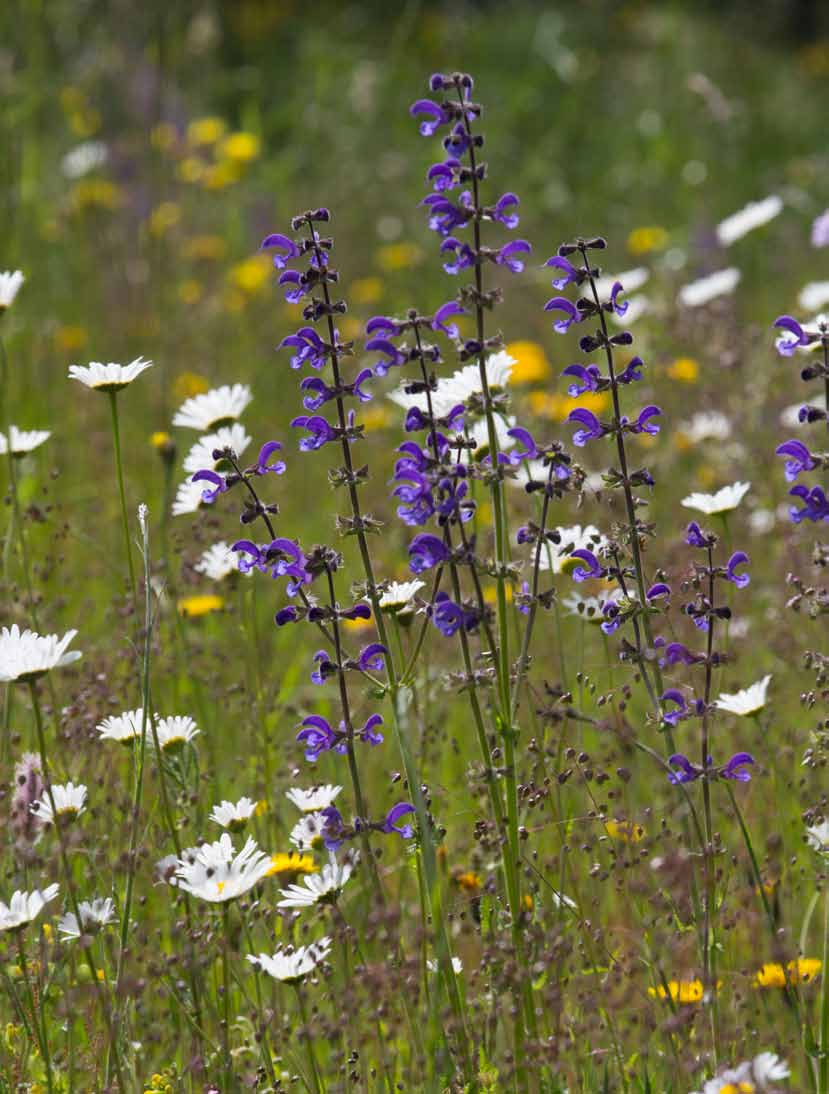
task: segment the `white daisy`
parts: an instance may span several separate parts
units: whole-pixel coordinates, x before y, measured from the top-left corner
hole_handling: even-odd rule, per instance
[[[192,859],[184,852],[176,871],[177,886],[194,895],[212,903],[226,902],[243,895],[267,875],[271,864],[271,857],[259,849],[255,841],[250,837],[237,855],[229,835],[225,832],[216,843],[206,844],[196,850]]]
[[[194,739],[200,732],[192,718],[188,716],[172,716],[159,719],[156,724],[156,732],[160,748],[164,751],[176,751]]]
[[[203,552],[199,560],[194,565],[195,570],[213,581],[220,581],[231,575],[239,573],[238,566],[238,557],[231,549],[230,545],[224,541],[220,541]],[[252,574],[252,569],[247,574]]]
[[[70,179],[77,179],[105,164],[108,157],[108,150],[104,141],[90,140],[82,143],[67,152],[61,160],[61,169],[64,176]]]
[[[135,380],[144,371],[154,363],[139,357],[126,366],[112,362],[105,364],[98,362],[90,362],[89,366],[70,365],[68,376],[80,382],[91,389],[107,392],[117,391],[125,387]]]
[[[646,267],[639,267],[614,275],[607,275],[600,277],[596,280],[596,289],[600,299],[608,299],[615,283],[620,282],[623,286],[626,294],[634,293],[639,289],[649,280],[650,272]]]
[[[690,283],[680,289],[677,298],[680,305],[690,308],[701,306],[720,296],[732,293],[741,279],[741,273],[737,268],[731,267],[716,272],[708,276]]]
[[[172,515],[176,516],[192,514],[198,511],[203,505],[204,484],[200,482],[194,482],[189,479],[179,485],[172,507]]]
[[[392,581],[381,595],[378,602],[381,609],[391,614],[406,615],[406,611],[414,597],[421,588],[425,587],[425,582],[418,580],[400,582]]]
[[[331,945],[331,938],[323,937],[317,942],[306,946],[281,948],[271,956],[262,953],[257,956],[247,954],[247,960],[267,973],[276,980],[289,983],[298,982],[315,969],[328,955]]]
[[[189,475],[203,469],[210,469],[215,470],[222,462],[213,458],[213,450],[231,448],[239,458],[251,443],[251,438],[240,423],[234,423],[229,426],[222,427],[215,432],[203,437],[193,445],[184,461],[183,468]]]
[[[723,246],[728,246],[753,230],[766,224],[779,215],[783,208],[783,201],[778,195],[772,195],[762,200],[749,203],[742,209],[720,222],[716,230],[718,242]]]
[[[289,842],[301,852],[306,852],[321,847],[323,840],[322,833],[325,823],[325,819],[320,811],[307,812],[294,826],[289,834]]]
[[[816,312],[823,308],[829,301],[829,281],[807,283],[801,290],[798,297],[799,307],[806,312]]]
[[[463,970],[462,960],[458,956],[453,956],[451,960],[453,971],[458,976]],[[435,959],[427,959],[426,964],[428,971],[434,974],[438,971],[439,965],[438,961]]]
[[[825,854],[829,853],[829,820],[824,820],[818,825],[807,827],[806,832],[807,840],[810,847],[819,852]]]
[[[596,597],[583,597],[576,593],[572,593],[561,600],[561,604],[567,614],[575,616],[591,623],[599,623],[604,622],[603,605],[607,599],[614,599],[620,594],[618,590],[614,590],[610,596],[604,599]]]
[[[12,271],[0,272],[0,313],[11,306],[25,279],[22,271]]]
[[[53,883],[43,890],[36,890],[30,893],[15,890],[8,906],[0,900],[0,930],[13,930],[24,926],[34,920],[40,913],[45,905],[55,899],[59,891],[58,883]]]
[[[11,628],[3,627],[0,631],[0,681],[7,682],[15,681],[30,682],[54,668],[64,667],[80,659],[82,655],[80,651],[67,651],[67,647],[78,632],[74,629],[69,631],[61,639],[56,635],[41,636],[27,629],[22,633],[16,623]]]
[[[332,804],[342,790],[342,787],[328,784],[315,787],[309,790],[297,788],[292,788],[287,791],[285,796],[303,813],[315,813],[327,808]]]
[[[70,912],[61,917],[56,926],[64,941],[76,940],[82,935],[92,935],[96,934],[115,919],[115,913],[114,904],[111,898],[95,898],[92,902],[84,901],[79,904],[80,920],[80,928],[76,915]]]
[[[479,418],[468,431],[470,438],[476,442],[476,446],[472,452],[474,459],[479,460],[485,457],[489,452],[489,438],[488,425],[485,418]],[[494,419],[496,439],[499,452],[507,451],[515,445],[515,439],[508,435],[508,431],[517,425],[515,416],[510,416],[505,420],[499,415],[495,415]],[[469,460],[470,454],[467,450],[463,456],[465,463]]]
[[[51,431],[22,431],[12,424],[9,429],[9,435],[0,434],[0,455],[6,455],[9,450],[9,436],[11,441],[11,451],[13,456],[22,457],[35,449],[45,442],[51,435]]]
[[[143,718],[143,707],[134,710],[125,712],[119,715],[106,717],[96,728],[101,740],[111,740],[119,742],[128,742],[141,737]],[[147,726],[147,733],[150,735],[149,720]]]
[[[276,906],[284,908],[308,908],[318,904],[332,904],[336,902],[343,888],[351,876],[353,866],[351,862],[337,863],[333,861],[324,866],[319,874],[307,876],[304,880],[304,885],[292,885],[285,889],[279,891],[283,898]]]
[[[220,387],[187,399],[175,415],[173,425],[197,430],[204,433],[215,430],[238,419],[253,398],[249,385],[235,384]]]
[[[455,371],[451,377],[446,377],[439,380],[435,391],[431,393],[431,402],[434,414],[438,417],[444,417],[456,406],[467,401],[472,395],[481,394],[482,390],[478,363],[473,363]],[[486,361],[486,371],[488,387],[493,394],[506,388],[515,360],[504,350],[490,356]],[[396,404],[406,410],[416,407],[425,412],[428,408],[428,401],[425,393],[407,394],[402,386],[387,396]]]
[[[697,492],[693,493],[682,499],[681,503],[684,507],[694,509],[710,516],[731,511],[736,509],[750,488],[752,483],[737,482],[720,489],[714,495]]]
[[[751,531],[756,535],[766,535],[771,531],[776,522],[776,514],[772,509],[759,508],[752,511],[749,516],[748,521]]]
[[[741,1063],[735,1068],[728,1068],[704,1084],[701,1094],[766,1094],[770,1089],[769,1084],[786,1078],[791,1074],[787,1064],[774,1053],[764,1052],[757,1055],[754,1060]]]
[[[759,681],[733,694],[721,693],[715,704],[716,708],[741,716],[746,716],[756,713],[765,706],[768,686],[771,678],[770,674],[765,676]]]
[[[215,806],[210,814],[209,819],[231,831],[241,831],[256,809],[256,803],[248,797],[243,797],[235,803],[225,800],[219,805]]]
[[[679,430],[693,445],[709,439],[720,440],[726,440],[732,435],[732,425],[727,416],[718,411],[704,411],[694,414],[689,421],[680,424]]]
[[[30,806],[31,812],[46,823],[54,822],[55,816],[55,810],[58,818],[67,820],[76,818],[84,812],[88,793],[86,785],[80,784],[75,786],[71,781],[64,785],[52,785],[51,790],[51,797],[54,801],[54,812],[49,793],[45,791],[41,798]]]
[[[610,541],[593,525],[576,525],[569,527],[559,527],[551,530],[559,534],[560,540],[559,544],[549,543],[547,550],[542,548],[539,565],[541,570],[550,570],[555,574],[562,573],[568,560],[575,550],[588,550],[595,553],[604,549]]]

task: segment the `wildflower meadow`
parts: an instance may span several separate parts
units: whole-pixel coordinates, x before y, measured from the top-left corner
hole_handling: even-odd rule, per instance
[[[828,611],[829,167],[824,136],[829,25],[819,5],[428,3],[299,6],[283,1],[160,5],[23,0],[0,18],[3,164],[0,168],[0,811],[0,1090],[36,1094],[323,1091],[590,1094],[829,1094],[829,650],[822,624]]]

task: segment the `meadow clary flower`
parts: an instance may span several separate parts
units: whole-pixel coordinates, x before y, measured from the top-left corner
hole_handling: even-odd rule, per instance
[[[772,195],[762,200],[750,203],[718,224],[716,232],[718,241],[722,246],[728,246],[753,230],[766,224],[779,215],[783,208],[783,201],[778,195]]]
[[[408,607],[419,590],[425,586],[424,582],[417,580],[402,582],[391,581],[379,599],[379,605],[381,609],[391,614],[401,614]]]
[[[205,504],[203,500],[204,488],[200,482],[189,479],[178,487],[171,511],[173,516],[189,515],[195,513]]]
[[[210,814],[209,819],[233,832],[242,830],[256,809],[256,803],[248,797],[243,797],[235,803],[225,800],[218,805],[214,806]]]
[[[765,706],[768,686],[772,675],[766,675],[759,681],[733,694],[721,693],[715,704],[716,708],[741,716],[746,716],[756,713]]]
[[[75,786],[71,781],[64,785],[52,785],[51,790],[51,799],[48,792],[44,793],[40,800],[31,804],[31,811],[46,823],[53,822],[56,814],[59,819],[66,820],[80,816],[85,810],[88,791],[86,786],[82,784]],[[52,805],[52,799],[54,799],[54,812]]]
[[[98,362],[90,362],[88,366],[71,365],[67,377],[78,381],[91,389],[106,392],[115,392],[127,386],[154,363],[139,357],[127,365],[112,362],[105,364]]]
[[[51,432],[42,430],[36,431],[21,431],[14,424],[9,427],[9,435],[0,434],[0,455],[6,455],[9,450],[9,436],[11,441],[11,454],[16,457],[21,457],[31,452],[42,444],[51,436]]]
[[[820,824],[808,827],[806,830],[806,835],[809,846],[815,850],[823,854],[829,853],[829,820],[824,820]]]
[[[55,899],[59,891],[58,883],[53,883],[43,890],[35,890],[30,893],[19,891],[14,892],[8,906],[0,900],[0,931],[13,930],[23,927],[34,920],[40,913],[45,905]]]
[[[681,504],[685,507],[697,510],[709,516],[729,512],[736,509],[750,488],[752,483],[737,482],[720,489],[714,495],[697,492],[693,493],[682,499]]]
[[[108,716],[96,727],[100,740],[111,740],[119,742],[128,742],[141,737],[143,718],[143,708],[139,708],[114,716]],[[147,726],[147,733],[151,733],[148,721]]]
[[[240,384],[222,386],[186,400],[173,418],[173,425],[197,430],[204,433],[216,430],[238,419],[252,399],[252,394],[249,386]]]
[[[191,448],[184,460],[183,470],[190,475],[204,469],[216,469],[222,461],[214,459],[213,452],[217,450],[231,449],[240,458],[252,440],[240,423],[234,423],[229,426],[225,426],[206,436],[199,439]]]
[[[68,651],[67,648],[77,633],[75,629],[68,631],[61,639],[56,635],[41,636],[27,629],[22,633],[16,623],[11,628],[3,627],[0,631],[0,682],[32,682],[52,669],[66,666],[80,659],[82,655],[79,651]]]
[[[24,282],[25,278],[21,270],[11,271],[0,272],[0,313],[10,307]]]
[[[317,942],[294,949],[290,947],[279,948],[272,956],[262,953],[258,955],[247,955],[247,960],[278,981],[289,983],[296,983],[312,972],[328,955],[331,945],[331,938],[323,937]]]
[[[741,272],[736,268],[730,267],[683,286],[679,291],[677,299],[680,305],[691,308],[701,306],[721,296],[730,294],[734,291],[741,278]]]
[[[259,849],[255,841],[249,837],[240,853],[236,853],[229,835],[225,832],[216,843],[206,844],[182,856],[175,873],[178,887],[201,899],[214,903],[223,903],[244,895],[268,874],[272,857]]]
[[[287,791],[285,796],[303,813],[314,813],[330,807],[342,790],[342,787],[328,784],[315,787],[309,790],[298,788],[292,788]]]
[[[240,571],[238,567],[238,560],[237,556],[226,542],[220,541],[204,551],[194,566],[195,570],[213,581],[220,581],[233,574],[243,572],[250,575],[253,570]]]
[[[559,527],[552,530],[559,538],[559,542],[545,544],[540,552],[539,565],[540,570],[551,570],[555,575],[564,572],[566,564],[576,550],[602,551],[608,544],[607,538],[593,525],[577,525],[569,527]]]
[[[92,902],[84,901],[79,904],[80,920],[80,928],[76,915],[72,912],[63,915],[58,922],[57,927],[63,941],[69,941],[77,939],[84,935],[93,935],[115,920],[115,910],[113,900],[109,898],[95,898]]]
[[[174,751],[193,740],[200,732],[192,718],[188,716],[171,716],[157,720],[156,731],[160,748],[164,751]]]
[[[727,1069],[705,1083],[701,1092],[694,1092],[694,1094],[766,1094],[771,1089],[769,1085],[787,1078],[791,1074],[787,1064],[774,1053],[764,1052],[757,1055],[753,1060],[742,1063],[735,1068]]]
[[[283,899],[278,902],[278,907],[303,909],[312,907],[318,904],[334,904],[351,875],[353,867],[351,862],[337,863],[333,861],[324,866],[319,874],[306,877],[303,885],[292,885],[279,892]]]

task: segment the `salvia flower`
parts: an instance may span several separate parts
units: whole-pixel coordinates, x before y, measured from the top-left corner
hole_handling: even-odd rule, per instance
[[[61,639],[56,635],[41,636],[30,630],[21,631],[17,624],[0,629],[0,682],[30,682],[44,675],[52,669],[64,667],[80,659],[82,655],[79,651],[69,651],[67,648],[77,633],[75,629],[68,631]]]
[[[776,349],[781,356],[788,357],[792,356],[795,350],[808,347],[817,336],[809,333],[792,316],[784,315],[776,319],[773,326],[784,332],[775,342]]]
[[[412,541],[408,549],[411,571],[416,574],[420,574],[433,567],[445,563],[450,557],[450,551],[441,538],[429,533],[423,533],[416,536]]]
[[[173,419],[173,425],[197,430],[203,433],[212,432],[237,420],[251,401],[253,396],[249,385],[235,384],[220,387],[187,399],[177,412]]]
[[[93,936],[116,920],[114,901],[110,898],[96,898],[92,901],[83,901],[79,903],[80,923],[74,912],[65,913],[58,921],[57,928],[63,942],[67,942],[79,939],[83,936]]]
[[[212,504],[220,494],[226,492],[228,488],[225,478],[216,472],[205,469],[196,472],[192,477],[191,481],[194,483],[208,483],[212,485],[202,489],[201,499],[204,504]]]
[[[51,785],[51,797],[48,792],[43,795],[41,799],[31,804],[31,811],[46,823],[63,822],[78,818],[85,810],[88,793],[86,785],[80,784],[76,786],[71,781],[63,785]],[[54,800],[54,810],[52,804]]]
[[[127,365],[112,362],[105,364],[98,362],[92,362],[87,366],[71,365],[67,377],[78,381],[89,388],[104,392],[115,392],[129,385],[144,371],[154,363],[139,357]]]
[[[609,432],[609,427],[604,424],[590,411],[585,408],[576,408],[568,414],[567,422],[576,423],[581,427],[573,434],[573,443],[578,447],[583,447],[591,440],[600,439]]]
[[[823,490],[818,485],[809,489],[803,485],[798,485],[789,490],[790,495],[801,499],[804,508],[799,509],[795,506],[790,508],[790,518],[796,524],[806,520],[817,522],[829,520],[829,503]]]
[[[555,297],[548,301],[545,305],[544,311],[554,311],[561,312],[564,317],[554,322],[553,329],[558,333],[563,334],[567,332],[572,325],[581,322],[584,317],[578,310],[574,304],[565,297]]]
[[[325,343],[313,327],[305,326],[297,330],[295,334],[287,336],[279,343],[277,349],[288,347],[294,350],[290,363],[293,369],[300,369],[305,363],[318,370],[323,368],[331,351],[331,347]]]
[[[284,269],[289,260],[299,257],[301,252],[295,242],[289,237],[279,233],[271,233],[262,241],[260,248],[271,252],[274,266],[278,269]]]
[[[726,579],[734,584],[737,588],[742,589],[748,586],[750,582],[750,576],[746,573],[737,573],[737,566],[747,565],[749,562],[749,556],[743,551],[737,551],[732,554],[728,560],[726,567],[725,575]]]
[[[820,466],[804,443],[793,439],[783,443],[776,448],[775,454],[786,457],[785,472],[786,479],[790,482],[796,481],[801,473],[813,470]]]
[[[212,903],[223,903],[237,898],[245,894],[267,875],[271,864],[269,855],[259,849],[255,841],[249,838],[240,852],[236,853],[229,835],[225,832],[217,842],[203,845],[190,854],[184,853],[179,861],[175,874],[177,885],[194,896]]]
[[[581,582],[593,578],[599,579],[606,576],[607,570],[599,562],[595,554],[587,548],[580,548],[570,552],[570,558],[578,560],[578,564],[572,567],[571,574],[574,581]]]
[[[45,905],[56,898],[59,891],[59,886],[56,882],[41,890],[35,890],[31,892],[15,891],[8,905],[0,900],[0,931],[17,930],[23,928],[38,917]]]
[[[415,807],[410,803],[406,802],[402,802],[395,805],[389,812],[382,823],[381,828],[382,832],[388,834],[395,832],[402,836],[405,839],[411,839],[414,833],[414,829],[412,825],[408,824],[399,824],[400,818],[406,815],[412,814],[416,812]]]
[[[323,937],[318,942],[296,948],[289,946],[278,949],[272,956],[262,953],[258,955],[247,955],[247,960],[276,980],[287,983],[298,983],[315,970],[328,956],[331,945],[331,938]]]
[[[242,797],[235,803],[225,800],[218,805],[214,806],[210,814],[209,819],[232,832],[242,831],[256,811],[256,803],[248,797]]]
[[[675,726],[682,720],[689,716],[690,713],[687,701],[684,694],[680,690],[671,688],[665,691],[660,698],[660,701],[663,705],[663,710],[662,717],[665,724]],[[673,708],[669,709],[664,706],[669,703],[673,704]]]
[[[732,756],[724,766],[719,768],[715,767],[709,757],[706,769],[692,763],[685,754],[675,754],[669,757],[668,762],[671,766],[679,769],[668,776],[670,782],[676,784],[694,781],[704,776],[709,778],[716,777],[743,782],[749,782],[752,774],[744,768],[754,763],[753,757],[748,752],[738,752]]]

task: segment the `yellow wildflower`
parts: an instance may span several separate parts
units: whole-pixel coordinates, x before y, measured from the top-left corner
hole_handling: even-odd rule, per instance
[[[754,982],[756,987],[765,988],[783,987],[799,983],[810,983],[821,970],[821,961],[813,958],[801,958],[788,962],[784,970],[783,965],[778,963],[765,963],[755,975]]]
[[[177,606],[178,613],[185,617],[196,618],[222,609],[224,604],[222,597],[212,594],[201,594],[179,599]]]
[[[241,176],[238,165],[230,161],[224,161],[206,168],[200,180],[205,188],[211,190],[220,190],[236,183]]]
[[[704,994],[704,988],[701,980],[682,981],[672,980],[667,983],[667,988],[661,984],[656,987],[648,987],[648,993],[654,998],[665,999],[669,998],[674,1002],[685,1004],[700,1002]]]
[[[243,292],[252,295],[266,287],[270,279],[271,263],[266,255],[254,255],[234,265],[230,270],[228,275],[233,286]]]
[[[174,458],[176,450],[175,442],[169,433],[162,431],[155,431],[150,438],[150,446],[157,450],[164,461],[170,461]]]
[[[505,351],[515,360],[510,377],[511,383],[518,384],[541,383],[549,378],[552,370],[543,348],[540,344],[529,341],[518,341],[506,344]]]
[[[351,283],[351,298],[355,304],[372,304],[378,301],[382,295],[383,284],[381,279],[377,277],[365,277],[367,278],[357,279]]]
[[[578,399],[555,393],[551,394],[541,391],[532,391],[529,396],[529,400],[532,411],[538,416],[557,421],[565,421],[571,411],[579,407],[585,408],[596,414],[600,414],[609,407],[610,398],[607,392],[587,393]]]
[[[176,202],[164,201],[153,209],[148,220],[149,232],[156,237],[162,237],[173,227],[181,221],[181,208]]]
[[[488,604],[493,605],[497,604],[497,585],[494,583],[486,586],[483,590],[483,595],[484,601]],[[511,585],[507,584],[505,587],[505,598],[508,603],[512,602],[513,596],[513,590]]]
[[[266,800],[262,799],[256,803],[255,814],[258,818],[262,816],[267,812],[268,804]]]
[[[178,286],[178,298],[186,305],[192,305],[198,302],[201,298],[203,294],[203,285],[198,281],[194,279],[187,279]]]
[[[187,127],[187,142],[192,146],[208,146],[216,143],[226,134],[227,126],[223,119],[213,116],[208,116],[192,120]]]
[[[75,325],[60,325],[55,333],[54,338],[56,348],[60,351],[68,353],[73,353],[82,349],[86,344],[88,340],[88,336],[87,331],[83,327]]]
[[[194,396],[206,393],[209,389],[210,385],[208,380],[199,374],[189,371],[185,371],[176,378],[173,385],[173,394],[178,400],[183,401]]]
[[[627,821],[607,820],[604,825],[606,833],[610,838],[621,842],[630,843],[637,843],[645,836],[645,829],[640,825]]]
[[[271,857],[271,865],[266,876],[278,876],[284,880],[286,876],[295,877],[301,874],[310,874],[318,872],[318,868],[311,856],[292,851],[287,853],[277,853]]]
[[[219,147],[218,151],[219,157],[239,163],[248,163],[256,159],[260,154],[260,138],[252,133],[239,131],[229,134]]]
[[[634,229],[629,235],[627,241],[628,250],[634,255],[640,255],[664,248],[668,241],[668,232],[660,226],[647,226]]]
[[[472,871],[465,871],[455,875],[454,880],[463,891],[471,895],[477,895],[480,891],[482,887],[482,882],[480,876]]]
[[[200,181],[205,173],[206,167],[202,160],[194,156],[187,156],[180,161],[176,167],[176,176],[182,181],[186,183],[196,183]]]
[[[182,253],[185,258],[194,260],[217,261],[224,257],[226,250],[225,240],[221,236],[213,235],[200,235],[187,240],[182,247]]]
[[[680,382],[692,384],[697,382],[699,375],[699,364],[695,359],[688,357],[682,357],[675,360],[667,369],[667,375],[672,379]]]
[[[69,192],[69,200],[72,211],[80,213],[87,209],[96,207],[109,210],[116,210],[123,203],[123,195],[120,188],[114,183],[108,180],[91,178],[78,181]]]
[[[422,250],[413,243],[403,242],[383,246],[377,250],[376,259],[378,266],[385,271],[394,271],[408,268],[418,264],[422,260],[423,254]]]
[[[392,415],[385,407],[380,406],[373,407],[363,413],[360,422],[364,425],[367,432],[383,429],[389,427],[392,423]]]

